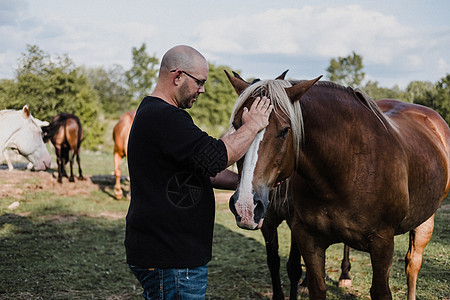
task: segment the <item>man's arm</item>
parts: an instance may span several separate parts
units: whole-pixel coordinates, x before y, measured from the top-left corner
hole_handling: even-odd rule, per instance
[[[260,100],[259,96],[253,103],[249,111],[245,107],[242,117],[243,125],[238,130],[231,134],[221,138],[226,147],[228,155],[228,159],[227,168],[246,154],[258,132],[265,128],[268,124],[268,120],[273,107],[270,103],[270,99],[264,97]]]
[[[238,174],[231,171],[227,169],[225,169],[217,174],[215,177],[210,177],[212,186],[214,188],[228,190],[236,190],[238,183]]]

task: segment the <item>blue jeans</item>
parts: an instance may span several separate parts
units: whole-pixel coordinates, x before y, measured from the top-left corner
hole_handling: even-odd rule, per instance
[[[152,268],[148,269],[130,265],[129,267],[143,287],[143,297],[148,300],[160,299],[169,300],[173,299],[182,300],[196,300],[205,299],[207,284],[207,265],[195,268],[177,269],[162,269]]]

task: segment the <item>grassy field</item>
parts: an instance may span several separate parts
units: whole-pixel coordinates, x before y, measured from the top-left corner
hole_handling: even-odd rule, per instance
[[[97,182],[91,179],[101,176],[111,178],[113,168],[112,153],[104,152],[83,152],[81,158],[84,173],[88,180],[72,184],[65,181],[59,186],[52,174],[23,171],[0,171],[0,299],[141,299],[141,288],[126,266],[123,242],[125,223],[124,219],[128,206],[128,200],[117,201],[113,198],[112,182]],[[227,203],[219,202],[217,206],[214,240],[213,258],[209,265],[209,278],[207,299],[271,299],[271,283],[266,261],[264,242],[260,231],[245,231],[237,228]],[[450,299],[450,202],[447,198],[437,215],[434,234],[430,243],[425,250],[423,266],[418,279],[418,299]],[[327,299],[369,299],[371,272],[369,254],[354,250],[350,254],[352,266],[351,273],[353,288],[340,290],[337,286],[343,249],[342,244],[330,246],[327,252]],[[404,272],[404,256],[407,250],[408,235],[396,236],[395,254],[391,271],[390,284],[395,299],[405,299],[407,290]],[[289,229],[283,224],[279,229],[280,239],[280,253],[282,261],[282,278],[285,294],[289,287],[285,266],[289,249]],[[20,205],[16,208],[7,208],[15,201]],[[308,299],[303,294],[298,299]],[[126,175],[125,162],[122,167]]]

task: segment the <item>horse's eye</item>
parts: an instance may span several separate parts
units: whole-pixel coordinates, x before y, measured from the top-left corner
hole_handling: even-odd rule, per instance
[[[280,132],[279,137],[282,138],[286,138],[286,137],[288,134],[290,128],[288,127],[285,128]]]

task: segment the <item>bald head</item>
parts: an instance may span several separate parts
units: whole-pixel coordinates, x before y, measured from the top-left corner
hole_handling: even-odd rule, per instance
[[[180,45],[172,48],[166,52],[162,59],[160,69],[160,75],[168,72],[177,68],[185,70],[191,70],[200,65],[205,64],[207,65],[207,62],[203,55],[195,49],[189,46],[185,45]]]

